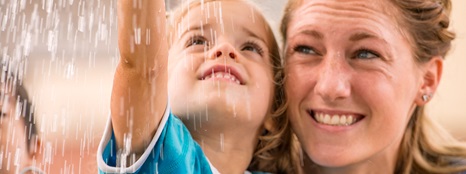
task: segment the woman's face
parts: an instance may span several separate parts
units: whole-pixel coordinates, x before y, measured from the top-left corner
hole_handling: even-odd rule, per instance
[[[292,126],[309,158],[320,166],[327,167],[343,167],[374,162],[378,160],[394,163],[398,148],[411,114],[415,107],[415,101],[423,82],[421,72],[414,59],[410,45],[397,24],[393,16],[397,15],[391,4],[378,0],[371,1],[363,0],[306,0],[294,12],[291,20],[288,25],[286,51],[286,87],[289,104],[288,114],[292,122]]]

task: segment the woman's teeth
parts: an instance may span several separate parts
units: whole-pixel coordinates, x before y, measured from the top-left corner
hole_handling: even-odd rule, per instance
[[[358,121],[357,120],[355,116],[351,115],[332,115],[321,113],[315,113],[315,119],[316,119],[318,123],[335,126],[348,126],[353,124]]]

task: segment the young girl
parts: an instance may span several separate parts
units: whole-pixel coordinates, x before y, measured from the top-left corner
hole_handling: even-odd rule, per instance
[[[281,81],[283,77],[277,44],[270,28],[261,14],[249,3],[239,0],[199,0],[190,2],[186,7],[176,11],[171,24],[170,32],[165,31],[166,22],[164,1],[148,1],[120,0],[118,4],[120,62],[116,70],[112,94],[111,117],[98,151],[98,164],[100,173],[242,173],[247,170],[259,170],[279,173],[292,172],[291,138],[286,117],[282,117],[284,105]],[[169,50],[167,38],[172,42]]]

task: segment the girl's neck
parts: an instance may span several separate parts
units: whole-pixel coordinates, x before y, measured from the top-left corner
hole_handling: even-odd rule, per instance
[[[242,145],[239,143],[245,140],[237,140],[238,143],[228,143],[233,141],[232,139],[228,140],[221,141],[220,139],[207,137],[197,137],[196,140],[201,146],[204,152],[209,160],[216,169],[221,173],[244,173],[248,166],[252,158],[254,152],[254,148],[252,146]]]
[[[244,124],[237,124],[230,122],[223,122],[219,123],[214,121],[203,122],[202,127],[198,126],[195,129],[191,121],[182,120],[188,128],[192,136],[201,147],[209,160],[216,169],[221,173],[243,173],[248,167],[253,156],[254,151],[258,141],[258,136],[261,128],[257,128],[256,130],[245,130],[249,128]]]

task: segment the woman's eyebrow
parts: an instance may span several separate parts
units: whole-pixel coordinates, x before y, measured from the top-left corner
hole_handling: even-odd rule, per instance
[[[364,32],[358,32],[356,33],[351,35],[349,39],[350,41],[355,42],[366,39],[374,39],[379,40],[386,44],[388,44],[388,43],[385,39],[378,37],[375,35],[370,33]]]
[[[312,30],[304,30],[298,33],[310,36],[318,40],[320,40],[324,39],[324,35],[321,33],[315,30],[311,29]]]

